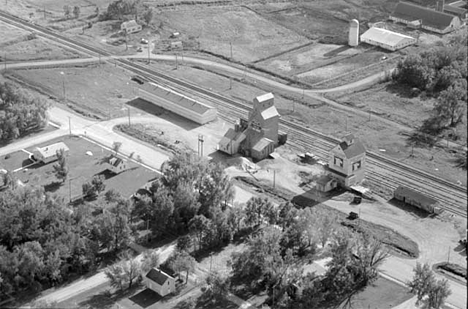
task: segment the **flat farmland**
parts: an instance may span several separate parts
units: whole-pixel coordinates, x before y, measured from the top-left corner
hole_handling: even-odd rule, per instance
[[[36,147],[43,147],[61,141],[65,143],[70,149],[67,159],[69,170],[68,180],[62,185],[56,185],[57,179],[54,173],[53,165],[57,162],[46,164],[38,163],[16,172],[15,175],[24,183],[44,186],[46,191],[56,193],[68,199],[71,189],[71,194],[72,198],[82,197],[82,184],[91,180],[93,176],[102,174],[105,178],[106,190],[113,189],[121,193],[123,197],[128,197],[143,185],[157,176],[155,173],[135,163],[128,161],[129,169],[117,175],[105,171],[107,168],[103,160],[107,156],[111,154],[111,152],[97,145],[79,137],[63,137],[24,149],[31,153]],[[11,160],[22,161],[22,166],[26,166],[33,162],[24,159],[25,151],[21,151],[11,154]],[[87,150],[91,152],[92,156],[86,154]]]
[[[36,38],[36,39],[20,42],[3,47],[2,50],[8,61],[44,60],[56,60],[65,59],[80,58],[81,54],[77,52],[60,46],[52,41],[42,38]]]
[[[8,24],[0,21],[0,47],[2,47],[2,51],[3,51],[4,47],[9,45],[10,44],[19,40],[23,40],[30,32],[11,26]]]
[[[265,19],[248,9],[241,7],[212,7],[194,6],[186,9],[168,10],[158,15],[157,20],[163,24],[166,31],[178,31],[189,37],[195,37],[200,44],[200,49],[230,58],[230,48],[232,43],[233,59],[244,62],[252,62],[301,45],[310,42],[307,38],[271,21]]]
[[[84,0],[25,0],[24,2],[31,6],[35,6],[41,8],[45,7],[47,10],[51,10],[63,12],[63,6],[68,5],[72,7],[75,6],[79,6],[81,9],[89,7],[107,7],[113,0],[90,0],[92,1]]]
[[[126,112],[123,108],[125,103],[135,98],[137,94],[137,84],[130,80],[130,75],[120,68],[116,68],[108,64],[93,64],[80,67],[67,67],[52,69],[16,70],[11,73],[32,85],[41,89],[45,92],[61,99],[65,96],[68,104],[74,109],[78,111],[82,110],[89,114],[88,116],[97,116],[103,118],[125,116]]]

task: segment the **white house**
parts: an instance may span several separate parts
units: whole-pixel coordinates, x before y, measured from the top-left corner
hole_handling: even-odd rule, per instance
[[[162,296],[165,296],[175,291],[175,278],[156,268],[152,268],[146,275],[144,279],[144,282],[147,287]]]
[[[61,142],[59,142],[54,144],[43,147],[42,148],[38,147],[33,151],[33,159],[40,161],[46,164],[49,163],[58,159],[57,152],[62,149],[64,150],[65,154],[68,154],[69,150],[65,143]]]
[[[107,161],[108,169],[113,172],[113,173],[118,174],[126,170],[127,168],[127,162],[121,158],[115,157],[117,156],[112,155]]]
[[[126,31],[127,35],[129,33],[133,33],[138,32],[142,30],[142,26],[138,24],[135,20],[129,20],[131,21],[123,22],[121,25],[121,29],[122,31]]]

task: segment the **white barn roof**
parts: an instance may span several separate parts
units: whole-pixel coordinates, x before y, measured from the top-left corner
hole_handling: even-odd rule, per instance
[[[409,43],[408,45],[415,43],[416,39],[410,36],[405,35],[387,30],[386,29],[376,28],[373,27],[361,35],[361,41],[371,44],[373,43],[378,43],[379,46],[388,46],[394,49],[401,45],[406,45],[405,42]],[[372,45],[378,45],[374,44]]]

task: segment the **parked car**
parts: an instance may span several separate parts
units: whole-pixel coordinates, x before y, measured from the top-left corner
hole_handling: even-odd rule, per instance
[[[348,218],[348,219],[353,220],[358,219],[359,217],[359,215],[358,214],[354,212],[350,212]]]
[[[354,196],[354,197],[351,203],[353,204],[357,204],[356,205],[361,203],[362,201],[362,197],[360,196]]]
[[[148,44],[149,43],[147,39],[142,38],[140,42],[142,43],[140,44]]]

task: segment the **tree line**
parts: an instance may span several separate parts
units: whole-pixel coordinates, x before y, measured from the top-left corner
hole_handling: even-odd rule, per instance
[[[130,20],[131,19],[138,21],[138,18],[141,16],[147,26],[149,26],[153,20],[154,14],[153,9],[146,4],[142,4],[140,0],[117,0],[109,4],[105,13],[102,18],[106,20],[123,20],[131,16]]]
[[[16,139],[33,131],[44,128],[47,124],[48,120],[47,113],[48,104],[40,99],[32,97],[9,82],[0,83],[0,141],[8,141]]]
[[[418,54],[411,54],[398,63],[396,73],[394,77],[397,82],[416,88],[429,94],[437,98],[432,114],[423,126],[422,131],[425,133],[433,133],[437,134],[447,128],[454,128],[460,123],[466,120],[467,90],[467,52],[466,48],[467,40],[466,32],[454,37],[448,44],[425,50]]]

